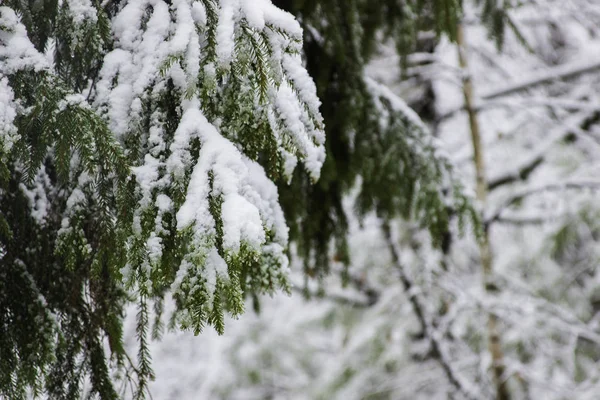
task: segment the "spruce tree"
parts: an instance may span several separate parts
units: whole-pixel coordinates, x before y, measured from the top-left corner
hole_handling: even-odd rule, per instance
[[[161,336],[164,302],[172,297],[176,308],[169,316],[169,325],[198,332],[208,324],[223,332],[225,313],[242,314],[246,298],[288,288],[288,224],[309,276],[326,274],[330,242],[335,241],[340,258],[347,260],[346,219],[341,200],[362,176],[357,205],[360,215],[373,210],[386,219],[415,217],[441,245],[453,217],[477,219],[458,183],[452,179],[450,163],[440,154],[422,122],[395,94],[365,76],[364,68],[374,53],[377,35],[383,34],[396,41],[403,54],[409,53],[420,31],[432,29],[453,38],[460,9],[457,0],[439,0],[408,2],[326,1],[291,2],[260,0],[75,0],[28,2],[8,0],[0,8],[0,131],[2,135],[0,211],[0,265],[0,394],[12,399],[44,394],[53,399],[80,398],[83,381],[90,381],[89,397],[120,398],[110,373],[111,367],[136,385],[136,396],[142,398],[152,377],[148,341]],[[138,361],[132,361],[123,348],[122,325],[125,304],[137,303]],[[304,32],[298,22],[281,8],[291,11],[303,22]]]
[[[157,393],[173,393],[185,385],[187,398],[269,398],[273,397],[348,398],[494,398],[491,371],[499,365],[491,362],[486,349],[486,321],[489,311],[498,315],[506,364],[507,385],[515,398],[595,398],[597,391],[597,308],[597,213],[568,214],[579,211],[583,199],[593,209],[597,183],[580,181],[586,175],[593,180],[595,155],[594,128],[599,116],[591,101],[598,84],[598,60],[589,63],[585,54],[592,54],[598,40],[580,41],[582,20],[592,24],[593,14],[582,5],[598,8],[592,1],[570,5],[579,9],[559,27],[554,24],[556,12],[543,7],[553,2],[540,1],[512,14],[517,23],[534,22],[524,30],[539,54],[527,54],[511,33],[505,37],[506,53],[495,53],[494,43],[486,39],[479,21],[470,17],[481,11],[471,9],[466,24],[472,78],[475,83],[476,104],[489,161],[489,207],[482,213],[492,233],[496,266],[494,282],[500,293],[483,294],[480,272],[480,257],[472,240],[457,241],[445,262],[440,262],[427,237],[406,223],[395,224],[390,240],[401,261],[390,260],[378,228],[381,221],[370,215],[359,238],[354,231],[349,246],[352,253],[351,279],[357,288],[327,287],[322,300],[304,304],[300,298],[265,301],[262,318],[248,314],[223,343],[208,335],[199,341],[179,336],[161,348],[161,371],[166,377],[181,361],[177,354],[183,347],[191,362],[182,369],[175,384],[156,383]],[[471,147],[460,82],[466,75],[451,67],[457,64],[456,46],[443,42],[431,57],[424,53],[407,57],[410,63],[419,58],[433,63],[424,68],[409,63],[410,78],[421,71],[426,79],[435,79],[434,108],[442,112],[438,132],[468,176],[473,172],[468,161]],[[574,191],[563,197],[562,188],[589,188],[589,194]],[[389,71],[375,71],[390,83],[397,83]],[[424,325],[409,303],[420,304]],[[557,11],[561,17],[574,10],[570,8]],[[337,284],[336,276],[325,282]],[[353,212],[348,213],[354,230]],[[393,51],[386,48],[386,60]]]
[[[2,131],[2,249],[0,289],[0,394],[12,399],[44,393],[52,399],[79,398],[84,377],[91,385],[90,395],[106,399],[119,397],[108,371],[115,365],[124,376],[134,372],[138,398],[143,396],[152,373],[147,345],[151,335],[160,336],[163,299],[169,293],[177,304],[169,324],[198,332],[207,324],[222,332],[225,311],[235,316],[244,311],[244,298],[287,288],[287,229],[273,179],[289,179],[299,158],[312,180],[317,180],[324,157],[323,123],[313,83],[301,63],[302,30],[294,18],[266,1],[129,1],[48,1],[33,3],[9,0],[0,9],[0,68]],[[138,303],[137,325],[139,344],[137,362],[132,365],[122,346],[122,319],[126,302]],[[104,339],[110,345],[110,358],[105,358]],[[158,316],[152,325],[150,307]]]

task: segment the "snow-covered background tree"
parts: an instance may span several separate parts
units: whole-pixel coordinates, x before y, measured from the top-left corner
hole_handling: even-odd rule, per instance
[[[393,245],[389,223],[396,217],[412,217],[429,232],[433,244],[444,247],[455,215],[462,226],[469,220],[476,229],[478,220],[446,157],[439,150],[421,119],[392,91],[366,75],[365,68],[383,36],[396,42],[404,57],[425,29],[454,38],[460,10],[455,0],[436,0],[400,6],[393,1],[369,2],[271,2],[267,0],[75,0],[27,2],[10,0],[0,3],[1,228],[0,289],[0,395],[13,399],[43,396],[53,399],[144,397],[153,378],[149,341],[160,338],[166,324],[198,334],[208,324],[223,334],[226,313],[235,318],[243,313],[247,298],[258,308],[260,295],[290,290],[288,224],[307,277],[317,276],[322,284],[330,263],[330,241],[337,241],[337,257],[348,266],[348,222],[355,213],[341,204],[362,177],[355,196],[359,217],[374,211],[384,218],[387,243]],[[123,328],[125,311],[129,304],[136,344],[124,343]],[[343,281],[361,282],[342,268]],[[402,271],[405,286],[412,283]],[[424,305],[413,301],[416,312]],[[327,155],[331,161],[321,170]]]

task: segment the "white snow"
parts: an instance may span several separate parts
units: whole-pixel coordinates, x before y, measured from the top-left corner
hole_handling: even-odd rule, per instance
[[[242,156],[233,144],[221,136],[196,107],[198,103],[189,105],[183,116],[171,149],[172,154],[167,161],[167,169],[177,178],[181,176],[183,158],[188,156],[187,148],[190,144],[191,138],[198,137],[202,143],[198,161],[192,173],[185,202],[177,213],[178,228],[183,229],[193,224],[200,230],[204,230],[209,234],[213,232],[215,222],[209,211],[209,196],[222,196],[222,217],[224,233],[224,246],[236,253],[243,240],[258,249],[265,239],[264,232],[258,206],[262,200],[251,184],[248,177],[249,173]],[[213,188],[210,188],[210,173],[214,177]]]
[[[9,152],[18,137],[17,129],[14,124],[14,121],[17,115],[16,109],[17,105],[14,101],[14,93],[8,83],[8,79],[0,74],[0,130],[3,152]]]
[[[73,22],[78,25],[86,21],[90,23],[95,23],[97,20],[97,11],[93,4],[91,0],[67,0],[68,5],[70,14],[73,18]]]
[[[18,17],[12,9],[4,6],[0,6],[0,74],[5,75],[11,75],[20,70],[31,69],[37,72],[48,68],[47,61],[43,54],[38,52],[28,38],[26,30],[24,26],[20,21]]]

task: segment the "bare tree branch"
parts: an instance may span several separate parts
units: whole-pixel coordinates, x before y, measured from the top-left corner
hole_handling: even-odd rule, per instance
[[[352,296],[340,293],[336,293],[328,292],[322,294],[315,292],[309,290],[309,296],[312,297],[323,298],[332,301],[336,303],[350,306],[358,308],[366,308],[371,307],[374,303],[366,296],[358,295],[360,296]],[[292,290],[300,294],[305,294],[308,289],[302,288],[304,287],[293,285]]]
[[[600,60],[593,60],[595,61],[580,62],[561,65],[549,69],[545,72],[537,71],[531,76],[509,85],[505,85],[500,88],[491,90],[481,95],[480,98],[485,99],[491,99],[508,95],[532,88],[532,87],[552,81],[571,78],[587,73],[593,72],[600,69]]]
[[[588,101],[564,99],[557,99],[533,96],[516,99],[504,100],[506,99],[480,102],[477,102],[474,107],[475,112],[498,108],[517,109],[536,107],[550,107],[573,111],[597,111],[600,107],[595,103]],[[452,117],[465,110],[465,106],[461,106],[448,111],[437,118],[436,123],[440,123]]]
[[[517,226],[536,225],[540,225],[554,221],[564,216],[565,215],[554,215],[550,216],[500,216],[492,221],[487,221],[490,223],[497,222],[497,223],[513,225]]]
[[[311,290],[307,285],[296,282],[292,282],[292,290],[298,293],[312,297],[322,298],[342,304],[360,308],[366,308],[374,306],[379,301],[381,293],[379,289],[370,285],[366,277],[348,273],[347,278],[348,280],[356,290],[354,291],[340,289],[335,291],[331,289],[325,292],[320,292],[316,290]],[[337,269],[335,267],[331,267],[341,274],[345,272],[341,268]]]
[[[480,393],[475,393],[474,386],[467,383],[461,375],[453,367],[450,357],[442,343],[440,336],[427,317],[425,305],[421,301],[419,297],[414,284],[410,278],[406,273],[400,259],[400,254],[392,237],[391,228],[388,221],[384,221],[382,227],[385,239],[387,243],[392,256],[392,260],[397,270],[405,292],[408,297],[414,312],[421,325],[422,330],[431,343],[433,357],[437,360],[448,380],[455,388],[467,398],[471,400],[478,400],[486,398]]]
[[[509,170],[489,179],[488,184],[488,188],[490,191],[508,183],[527,179],[533,171],[542,164],[549,150],[553,147],[555,143],[568,137],[573,131],[581,129],[586,129],[600,118],[600,112],[596,111],[591,111],[577,113],[571,116],[562,124],[558,126],[550,132],[546,140],[542,143],[526,157],[516,162],[514,167]]]
[[[547,191],[557,191],[571,189],[589,189],[596,190],[600,189],[600,181],[586,180],[584,181],[568,181],[557,183],[552,183],[537,187],[532,187],[526,188],[513,194],[492,212],[489,216],[485,218],[485,223],[490,223],[499,219],[503,211],[512,205],[521,200],[532,195]]]

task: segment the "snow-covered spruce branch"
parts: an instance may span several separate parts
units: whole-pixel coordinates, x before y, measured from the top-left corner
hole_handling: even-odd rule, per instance
[[[392,257],[392,260],[401,280],[404,290],[412,306],[414,312],[421,326],[422,331],[431,344],[432,351],[432,355],[439,364],[448,380],[455,388],[458,391],[468,399],[473,400],[480,400],[486,398],[454,368],[453,363],[440,335],[440,334],[431,323],[430,319],[426,314],[426,308],[416,291],[415,285],[411,279],[407,274],[400,258],[400,254],[392,235],[391,227],[388,221],[383,221],[382,228],[385,239]]]
[[[549,133],[546,139],[527,155],[516,162],[514,167],[507,171],[498,174],[488,179],[488,189],[491,191],[501,186],[518,181],[524,181],[543,163],[549,150],[558,142],[569,136],[573,131],[586,127],[596,121],[600,115],[600,111],[583,111],[570,116],[562,123],[551,131]]]
[[[484,221],[488,224],[499,219],[503,211],[507,209],[514,204],[526,198],[527,197],[548,191],[558,191],[570,189],[585,190],[600,190],[600,181],[588,180],[572,180],[574,181],[569,181],[547,184],[536,187],[528,187],[516,192],[503,201],[496,209],[485,216]]]
[[[448,231],[451,218],[456,217],[460,226],[467,226],[467,222],[478,227],[479,219],[461,183],[453,177],[453,167],[447,155],[416,112],[386,86],[379,83],[369,77],[365,77],[365,82],[376,107],[376,122],[380,127],[375,140],[370,140],[368,146],[361,144],[363,155],[370,157],[368,167],[362,173],[370,179],[363,179],[357,202],[359,213],[363,214],[375,208],[379,214],[389,219],[395,216],[412,217],[420,223],[421,227],[429,230],[436,245],[442,244]],[[412,196],[406,197],[407,192]]]
[[[199,1],[177,0],[172,7],[160,0],[135,0],[127,3],[114,18],[115,48],[105,58],[93,102],[130,153],[135,181],[134,205],[126,219],[130,224],[127,237],[129,252],[128,263],[122,271],[129,288],[151,287],[151,296],[171,289],[178,304],[176,317],[181,326],[199,332],[207,321],[222,332],[225,303],[234,315],[243,311],[243,292],[271,291],[285,286],[288,261],[284,252],[288,238],[287,228],[272,178],[279,176],[289,178],[297,162],[301,161],[312,179],[318,179],[324,156],[324,136],[315,85],[303,67],[301,58],[302,30],[293,16],[275,7],[268,1]],[[268,155],[270,164],[258,165],[260,155]],[[148,151],[140,152],[146,142]]]

